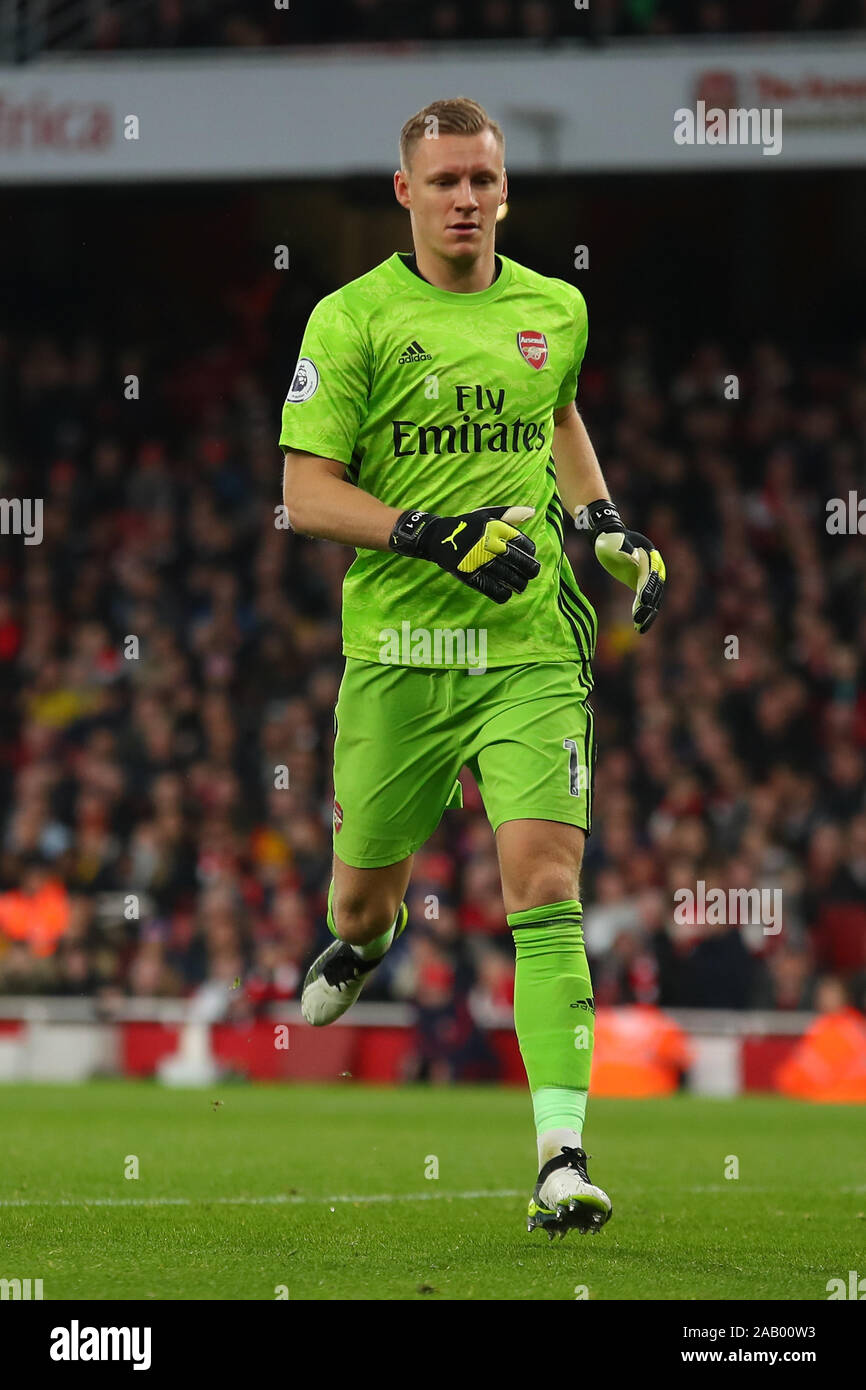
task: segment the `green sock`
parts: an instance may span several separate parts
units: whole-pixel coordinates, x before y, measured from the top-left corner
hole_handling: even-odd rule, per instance
[[[516,946],[516,965],[514,1011],[515,1028],[532,1096],[537,1133],[562,1129],[581,1132],[585,1115],[594,1038],[594,1011],[590,976],[583,941],[581,903],[576,900],[568,900],[507,915]]]
[[[370,960],[383,956],[392,944],[399,915],[399,911],[394,924],[382,934],[370,942],[359,945],[353,945],[352,949],[361,959]],[[327,918],[327,925],[333,936],[339,938],[333,914],[333,898],[334,884],[332,879],[328,891]]]
[[[584,1124],[587,1102],[587,1090],[558,1087],[542,1087],[532,1093],[533,1108],[536,1130],[539,1135],[551,1130],[564,1128],[581,1133]]]

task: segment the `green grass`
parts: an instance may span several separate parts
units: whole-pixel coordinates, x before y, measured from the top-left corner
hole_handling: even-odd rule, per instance
[[[549,1242],[543,1232],[525,1233],[525,1211],[536,1173],[528,1097],[518,1090],[235,1085],[179,1093],[144,1083],[99,1082],[79,1087],[0,1085],[0,1277],[43,1278],[45,1299],[274,1299],[277,1285],[286,1285],[290,1299],[574,1300],[576,1286],[586,1285],[591,1299],[826,1299],[826,1280],[863,1267],[866,1238],[866,1108],[809,1106],[772,1098],[713,1101],[680,1096],[661,1101],[592,1101],[585,1142],[591,1155],[590,1175],[612,1195],[615,1216],[600,1235]],[[327,1202],[327,1197],[393,1194],[394,1200]],[[725,1180],[726,1156],[739,1158],[739,1180]],[[139,1180],[123,1178],[128,1155],[139,1158]],[[283,1198],[262,1205],[219,1202],[220,1198]],[[429,1155],[438,1158],[439,1180],[424,1178]],[[469,1190],[517,1195],[459,1197]],[[144,1205],[168,1198],[182,1199],[178,1205]],[[143,1205],[88,1205],[99,1200]]]

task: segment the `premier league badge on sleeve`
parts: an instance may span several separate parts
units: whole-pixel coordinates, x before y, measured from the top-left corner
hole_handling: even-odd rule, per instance
[[[302,357],[298,361],[293,379],[285,403],[300,403],[310,399],[314,394],[319,384],[319,372],[311,359]]]
[[[537,370],[541,369],[547,361],[548,355],[548,343],[545,335],[540,332],[523,330],[517,334],[517,344],[524,359],[530,366]]]

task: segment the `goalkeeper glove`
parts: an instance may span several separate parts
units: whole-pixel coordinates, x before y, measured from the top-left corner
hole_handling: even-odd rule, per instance
[[[636,592],[632,612],[635,630],[642,634],[647,632],[657,617],[663,599],[666,571],[662,556],[646,536],[626,529],[614,504],[606,499],[599,499],[578,510],[575,519],[578,527],[592,531],[596,558],[609,573]]]
[[[523,593],[528,582],[540,572],[539,563],[534,559],[535,543],[516,526],[534,515],[534,508],[500,506],[480,508],[457,516],[444,517],[416,510],[405,511],[395,524],[389,540],[389,548],[401,554],[431,561],[464,583],[498,603],[505,603],[513,593]]]

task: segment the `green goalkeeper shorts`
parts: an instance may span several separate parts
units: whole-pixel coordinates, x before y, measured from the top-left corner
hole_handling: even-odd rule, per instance
[[[348,658],[335,711],[334,790],[334,849],[340,860],[353,867],[380,867],[401,861],[421,847],[434,832],[446,807],[463,805],[458,776],[465,765],[475,776],[492,829],[511,819],[545,819],[591,829],[593,771],[595,758],[592,709],[586,701],[592,687],[587,665],[580,662],[538,664],[473,671],[395,666]]]

